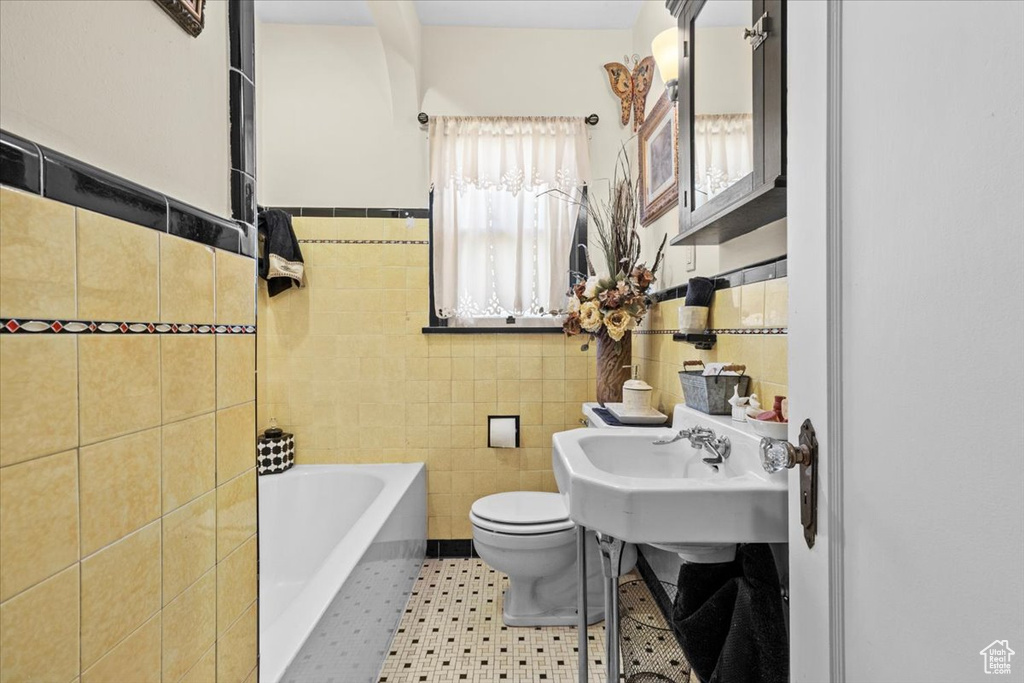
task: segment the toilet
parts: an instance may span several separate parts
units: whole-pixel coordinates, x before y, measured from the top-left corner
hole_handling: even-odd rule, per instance
[[[519,491],[490,495],[479,499],[472,505],[470,515],[476,553],[492,568],[509,576],[509,586],[503,598],[503,622],[508,626],[569,626],[577,624],[576,528],[560,495],[555,493]],[[604,618],[602,571],[596,538],[591,531],[586,538],[587,571],[588,623],[596,623]],[[622,573],[629,571],[635,563],[635,547],[628,545],[622,561]]]

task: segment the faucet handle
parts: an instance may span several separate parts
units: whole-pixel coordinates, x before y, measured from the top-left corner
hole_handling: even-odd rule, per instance
[[[691,438],[692,430],[683,429],[678,431],[676,435],[672,437],[664,439],[660,439],[653,441],[653,445],[667,445],[684,439]]]

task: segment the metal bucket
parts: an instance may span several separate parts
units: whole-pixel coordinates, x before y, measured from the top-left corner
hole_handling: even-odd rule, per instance
[[[689,371],[685,369],[690,366],[699,365],[703,368],[704,364],[701,360],[685,361],[683,371],[678,372],[684,396],[685,404],[689,407],[711,415],[730,415],[732,406],[728,402],[737,386],[739,396],[748,396],[750,377],[745,375],[745,365],[728,365],[723,367],[717,375],[704,376],[703,370]],[[742,373],[739,375],[724,375],[720,373],[729,371]]]

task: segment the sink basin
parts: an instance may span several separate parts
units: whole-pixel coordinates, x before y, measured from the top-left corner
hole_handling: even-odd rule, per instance
[[[571,520],[578,524],[628,542],[650,544],[675,552],[688,561],[713,562],[730,560],[738,542],[787,542],[787,473],[767,474],[761,465],[758,450],[759,438],[750,432],[745,424],[705,415],[679,405],[674,412],[672,429],[628,428],[602,429],[577,429],[553,435],[553,465],[558,488],[565,499]],[[678,430],[696,426],[708,427],[731,441],[731,452],[721,465],[713,467],[701,461],[713,453],[694,447],[686,439],[662,446],[652,442],[674,436]]]

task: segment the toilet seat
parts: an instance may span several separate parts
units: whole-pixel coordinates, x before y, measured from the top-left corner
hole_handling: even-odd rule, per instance
[[[568,512],[559,494],[549,493],[516,491],[489,495],[474,502],[470,512],[470,520],[473,525],[493,533],[515,535],[537,535],[558,533],[573,529],[576,525],[568,518]]]

